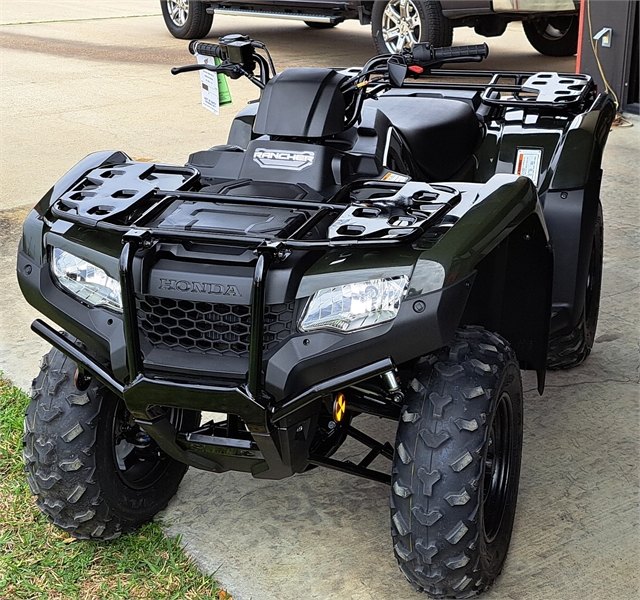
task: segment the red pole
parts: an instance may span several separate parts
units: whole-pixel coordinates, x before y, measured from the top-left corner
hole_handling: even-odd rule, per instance
[[[578,46],[577,46],[576,73],[580,73],[581,71],[582,54],[583,46],[583,37],[586,3],[591,0],[581,0],[580,6],[579,21]]]

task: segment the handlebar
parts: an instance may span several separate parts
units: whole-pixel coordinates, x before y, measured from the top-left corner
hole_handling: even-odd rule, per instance
[[[489,55],[489,47],[485,44],[450,47],[433,47],[427,43],[415,44],[412,50],[405,49],[401,53],[381,55],[373,58],[355,75],[348,77],[341,85],[341,90],[347,100],[347,124],[351,124],[358,117],[364,98],[373,97],[390,87],[401,87],[409,73],[414,77],[431,74],[431,69],[440,67],[444,63],[477,62]],[[241,34],[232,34],[221,37],[218,44],[195,40],[189,43],[189,53],[216,59],[215,65],[202,63],[172,69],[173,74],[204,69],[224,74],[234,80],[244,75],[260,88],[264,88],[273,76],[277,74],[268,50],[263,43]],[[266,58],[257,52],[257,48],[267,54]],[[256,67],[260,70],[259,77],[254,74]]]
[[[415,64],[419,65],[426,64],[431,65],[435,62],[445,61],[453,59],[463,59],[467,58],[476,59],[482,59],[488,56],[489,50],[487,43],[473,45],[450,47],[441,47],[435,48],[427,44],[415,44],[411,53]]]

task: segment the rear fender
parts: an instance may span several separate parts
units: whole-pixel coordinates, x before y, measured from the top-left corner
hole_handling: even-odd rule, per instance
[[[549,190],[541,198],[544,208],[544,214],[554,251],[553,317],[551,327],[554,331],[567,327],[574,327],[582,315],[591,247],[597,216],[602,175],[601,162],[605,146],[615,114],[615,106],[610,94],[599,94],[589,111],[577,117],[571,125],[552,162],[553,176]]]
[[[599,94],[589,111],[577,116],[571,124],[550,165],[553,175],[549,190],[567,190],[584,188],[600,168],[603,154],[606,143],[615,114],[615,103],[609,94]]]

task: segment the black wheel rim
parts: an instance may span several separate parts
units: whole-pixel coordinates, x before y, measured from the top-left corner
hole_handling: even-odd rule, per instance
[[[489,432],[489,437],[485,459],[483,487],[483,517],[482,521],[484,538],[489,543],[495,539],[501,528],[510,493],[510,474],[512,469],[513,419],[510,396],[507,392],[503,392],[498,400],[498,405]]]
[[[169,465],[169,458],[161,451],[157,445],[133,420],[123,401],[118,398],[113,417],[111,430],[113,458],[116,472],[125,485],[132,489],[141,490],[151,487],[163,477]]]

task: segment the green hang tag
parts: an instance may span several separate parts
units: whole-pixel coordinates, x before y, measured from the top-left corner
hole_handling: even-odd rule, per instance
[[[220,73],[216,76],[218,77],[219,99],[219,105],[222,106],[232,104],[232,99],[226,75]],[[222,63],[219,58],[215,58],[215,62],[216,66]]]

